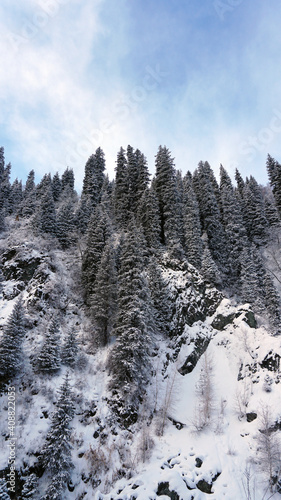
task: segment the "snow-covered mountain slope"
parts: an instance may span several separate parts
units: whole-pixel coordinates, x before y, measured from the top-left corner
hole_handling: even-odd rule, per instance
[[[268,485],[269,470],[273,472],[280,464],[277,447],[281,426],[281,394],[280,373],[281,339],[270,335],[263,324],[263,318],[256,318],[248,305],[236,304],[205,283],[194,268],[163,257],[159,263],[172,311],[172,334],[168,337],[159,336],[155,340],[156,348],[152,358],[153,371],[145,398],[140,405],[137,422],[128,428],[119,427],[110,409],[109,375],[107,369],[107,360],[111,347],[97,348],[93,341],[94,331],[83,302],[80,281],[80,257],[78,251],[62,251],[46,240],[32,236],[24,225],[18,225],[1,244],[4,277],[0,314],[0,326],[2,330],[18,298],[22,296],[26,310],[26,334],[23,346],[23,365],[21,374],[12,382],[16,389],[16,444],[17,492],[15,498],[41,498],[47,479],[38,465],[38,456],[42,449],[58,399],[58,391],[68,370],[75,408],[71,437],[73,469],[71,481],[63,499],[126,500],[152,500],[161,499],[202,500],[207,498],[232,500],[281,498],[280,493],[272,494]],[[34,367],[34,360],[42,344],[50,318],[59,313],[61,320],[60,336],[62,345],[70,327],[75,329],[80,343],[76,366],[70,368],[62,364],[61,369],[52,375],[41,375]],[[7,471],[9,456],[8,406],[7,387],[2,387],[0,402],[2,408],[0,430],[1,446],[0,471]],[[22,488],[33,472],[39,477],[39,484],[33,496],[23,496]]]

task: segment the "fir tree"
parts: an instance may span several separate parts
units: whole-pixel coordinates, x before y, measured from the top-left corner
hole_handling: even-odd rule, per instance
[[[21,211],[21,205],[23,198],[22,181],[17,180],[16,178],[11,187],[10,196],[10,203],[9,201],[10,209],[10,213],[14,214],[19,215]]]
[[[51,321],[49,326],[46,332],[43,343],[34,363],[35,369],[42,373],[56,373],[60,369],[61,363],[60,350],[59,325],[58,318],[54,317]]]
[[[1,187],[0,196],[0,210],[3,210],[3,215],[8,215],[13,212],[12,211],[11,187],[10,181],[11,169],[11,165],[9,162],[4,168],[2,175]]]
[[[1,478],[0,479],[0,500],[10,500],[11,498],[9,493],[8,492],[8,488],[6,479],[3,477]],[[0,155],[0,159],[1,161],[1,157]]]
[[[21,299],[18,299],[8,320],[4,328],[0,346],[0,375],[2,378],[9,379],[15,376],[19,371],[22,364],[22,344],[25,330],[24,326],[25,320],[23,303]]]
[[[243,249],[249,247],[249,243],[243,221],[240,205],[238,199],[235,195],[234,189],[230,178],[223,166],[221,164],[220,171],[220,175],[221,181],[220,185],[223,220],[225,231],[228,250],[228,260],[230,268],[229,276],[231,281],[236,281],[240,274],[240,256]]]
[[[204,279],[209,283],[215,286],[218,286],[222,284],[222,280],[220,272],[217,266],[212,257],[210,250],[208,246],[208,239],[206,233],[203,237],[204,243],[204,248],[202,257],[201,268],[201,273]]]
[[[57,214],[56,227],[57,237],[63,249],[69,248],[77,239],[76,234],[76,225],[74,212],[73,207],[73,202],[67,198],[62,204],[59,209]]]
[[[279,216],[272,194],[266,194],[264,198],[265,214],[266,218],[268,222],[271,227],[275,227],[279,225],[280,224],[280,220]]]
[[[143,259],[137,231],[132,222],[129,229],[125,236],[120,258],[121,264],[118,276],[118,313],[113,334],[116,340],[109,357],[109,365],[111,376],[110,388],[120,394],[125,404],[132,404],[138,406],[138,398],[143,394],[146,381],[148,380],[150,362],[149,361],[149,350],[152,341],[153,323],[151,312],[151,300],[147,281],[143,272]]]
[[[68,328],[66,339],[62,347],[61,354],[61,358],[63,363],[68,366],[73,367],[74,367],[77,361],[79,346],[78,348],[78,343],[77,339],[76,334],[73,328]]]
[[[228,266],[225,234],[221,218],[221,214],[217,199],[219,194],[215,195],[213,174],[208,163],[200,162],[193,176],[193,186],[198,200],[202,230],[208,235],[208,245],[213,258],[217,264],[219,264],[221,271],[225,272]]]
[[[245,185],[245,183],[238,169],[236,169],[235,174],[235,179],[237,183],[237,189],[239,196],[237,197],[241,199],[243,198],[243,194]]]
[[[82,276],[85,292],[86,301],[88,301],[94,290],[95,281],[102,255],[104,249],[108,239],[111,236],[112,230],[111,224],[108,215],[101,205],[97,206],[92,215],[89,224],[87,234],[87,243],[82,262]]]
[[[280,298],[272,280],[267,271],[264,277],[264,294],[265,304],[267,311],[269,315],[270,323],[272,327],[275,334],[281,334],[281,311],[280,313],[281,307]]]
[[[50,429],[47,435],[46,440],[39,458],[39,461],[45,470],[45,474],[50,481],[46,493],[41,500],[60,500],[65,497],[64,492],[71,478],[71,471],[74,467],[72,462],[71,451],[72,448],[70,443],[71,433],[70,421],[73,419],[75,407],[73,403],[73,394],[70,386],[68,373],[61,387],[58,392],[59,398],[57,402],[56,409],[52,417]]]
[[[39,211],[37,215],[37,219],[36,221],[38,228],[40,232],[50,234],[48,235],[54,236],[57,234],[56,217],[55,207],[54,202],[52,191],[50,187],[46,191],[42,196],[40,202]]]
[[[58,202],[60,199],[62,191],[62,181],[60,177],[58,172],[56,172],[53,177],[52,182],[52,188],[53,198],[55,202]]]
[[[108,344],[113,327],[115,323],[117,308],[117,276],[115,256],[112,241],[109,240],[103,251],[95,282],[95,285],[91,299],[91,310],[95,321],[97,341],[99,345],[104,346]]]
[[[62,193],[66,194],[67,197],[69,197],[73,194],[74,190],[74,173],[72,168],[71,170],[68,166],[67,168],[62,175],[61,182]]]
[[[189,263],[197,268],[201,268],[201,262],[203,250],[203,246],[201,236],[201,228],[199,208],[198,203],[192,184],[192,179],[191,174],[186,174],[183,181],[183,186],[184,190],[183,195],[183,225],[184,229],[185,253]]]
[[[168,245],[171,249],[178,250],[180,253],[182,228],[180,226],[180,208],[178,200],[177,182],[174,161],[168,148],[160,146],[156,158],[156,170],[155,187],[159,202],[160,221],[161,229],[161,243]]]
[[[38,492],[38,478],[35,473],[31,473],[25,480],[21,494],[21,499],[26,499],[35,498],[35,496]]]
[[[153,314],[156,328],[166,336],[169,335],[171,318],[172,317],[168,294],[167,290],[167,286],[162,276],[161,268],[157,263],[157,259],[152,258],[150,262],[148,271],[149,277],[149,287],[151,295],[154,310]]]
[[[269,155],[268,155],[266,164],[269,180],[272,190],[275,201],[276,206],[279,214],[279,217],[281,217],[281,164],[279,163]]]
[[[102,185],[103,185],[104,179],[105,162],[104,153],[101,148],[98,148],[94,154],[90,156],[85,166],[85,173],[83,181],[83,186],[82,190],[81,199],[85,199],[88,200],[88,203],[91,208],[91,212],[97,205],[100,202]]]
[[[130,189],[129,184],[129,180],[127,162],[124,149],[121,147],[118,153],[117,158],[117,164],[115,169],[116,173],[114,191],[114,203],[115,219],[119,226],[125,228],[129,221],[131,216],[130,211],[130,197],[129,193]]]
[[[241,296],[242,300],[251,304],[256,311],[260,313],[264,311],[263,299],[262,301],[261,296],[262,291],[260,287],[261,283],[261,279],[258,275],[253,256],[253,249],[245,248],[242,252],[240,256],[241,270],[240,280],[241,286]]]
[[[246,182],[243,193],[243,209],[244,219],[248,234],[249,239],[257,244],[261,244],[265,242],[266,238],[266,230],[268,226],[268,222],[266,219],[264,202],[260,186],[258,185],[256,180],[250,175],[250,179]]]
[[[137,214],[137,219],[140,223],[142,227],[143,231],[148,247],[156,249],[160,246],[160,235],[161,229],[160,222],[159,203],[158,198],[153,186],[152,186],[144,191],[141,197],[139,202],[139,206]]]
[[[24,189],[23,196],[21,211],[23,217],[30,217],[34,213],[36,206],[36,196],[35,179],[35,175],[34,170],[31,170],[27,178],[26,184]]]

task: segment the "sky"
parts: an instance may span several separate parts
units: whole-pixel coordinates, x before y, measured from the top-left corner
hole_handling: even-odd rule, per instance
[[[77,190],[81,188],[85,164],[89,156],[99,147],[104,150],[109,177],[113,178],[117,152],[121,146],[138,148],[147,156],[150,172],[154,171],[155,156],[160,144],[170,148],[177,169],[193,172],[200,160],[208,161],[218,176],[220,162],[233,177],[236,168],[245,176],[254,175],[260,184],[267,184],[265,161],[268,153],[281,162],[281,29],[281,0],[200,0],[72,0],[1,0],[0,11],[0,136],[6,159],[12,163],[12,176],[25,181],[29,171],[35,169],[37,181],[46,173],[63,172],[67,166],[74,169]]]

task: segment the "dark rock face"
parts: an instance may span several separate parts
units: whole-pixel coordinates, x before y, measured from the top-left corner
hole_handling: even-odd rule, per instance
[[[251,422],[255,420],[257,417],[257,413],[253,412],[250,412],[246,414],[247,422]]]
[[[204,336],[200,337],[198,336],[195,341],[194,344],[194,349],[192,353],[187,357],[185,362],[182,367],[178,368],[179,373],[184,376],[185,375],[192,372],[195,367],[197,364],[201,356],[203,355],[207,348],[211,339],[207,337]]]
[[[262,362],[261,364],[261,368],[265,368],[270,371],[278,372],[280,367],[280,356],[272,351],[270,351],[266,356]]]
[[[231,313],[225,316],[221,314],[218,314],[214,319],[211,325],[214,328],[220,331],[221,331],[227,326],[232,323],[235,319],[241,317],[242,315],[242,320],[246,322],[251,328],[256,328],[257,325],[254,313],[250,310],[241,309],[236,312]]]
[[[11,248],[4,252],[2,256],[3,268],[2,267],[3,274],[6,280],[11,280],[22,281],[27,284],[32,278],[35,272],[35,271],[42,262],[43,258],[40,256],[34,256],[29,251],[25,251],[21,248],[15,247],[16,248]]]
[[[197,488],[204,493],[211,494],[212,492],[212,483],[210,484],[204,479],[200,479],[197,484]]]
[[[168,299],[168,307],[170,312],[171,324],[171,336],[178,336],[182,334],[186,325],[192,326],[196,321],[204,321],[207,316],[211,316],[215,311],[223,297],[220,291],[209,286],[202,278],[198,272],[193,266],[189,265],[187,261],[181,261],[165,257],[161,263],[163,267],[163,278],[166,283],[169,296]]]
[[[174,491],[170,491],[169,486],[169,482],[162,482],[158,484],[158,488],[156,493],[158,497],[159,496],[167,496],[173,500],[180,500],[180,498],[178,494]]]

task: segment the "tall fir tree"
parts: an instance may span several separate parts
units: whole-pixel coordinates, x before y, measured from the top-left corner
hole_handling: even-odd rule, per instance
[[[60,199],[62,191],[62,181],[58,172],[56,172],[53,177],[52,180],[52,188],[53,198],[55,202],[58,202]]]
[[[22,212],[23,217],[28,217],[32,216],[35,211],[36,207],[36,193],[35,178],[35,174],[34,170],[31,170],[28,175],[27,179],[23,193],[23,197],[21,209],[21,214]]]
[[[198,202],[192,184],[192,177],[190,173],[187,173],[183,180],[183,222],[185,246],[185,253],[188,260],[192,265],[199,269],[201,266],[203,247],[201,236],[201,228],[199,208]]]
[[[70,246],[74,244],[77,239],[77,229],[74,211],[73,203],[68,197],[61,205],[57,213],[56,220],[56,231],[57,237],[63,249],[69,248]]]
[[[66,374],[64,381],[58,392],[59,398],[56,405],[56,409],[52,417],[50,429],[47,435],[45,443],[39,457],[39,461],[45,471],[44,476],[49,482],[46,492],[41,498],[43,500],[60,500],[66,497],[66,489],[71,479],[71,472],[74,467],[71,454],[72,447],[70,443],[72,430],[70,424],[74,416],[75,406],[73,403],[73,393],[71,389],[68,374]]]
[[[160,237],[161,229],[160,222],[159,201],[156,193],[153,186],[152,186],[144,191],[140,199],[137,214],[137,219],[142,227],[143,231],[148,247],[155,249],[159,248],[160,244]]]
[[[89,302],[89,298],[93,293],[95,285],[95,281],[102,256],[103,251],[108,240],[112,233],[112,229],[111,222],[106,211],[102,205],[97,206],[92,215],[88,227],[86,248],[83,256],[82,265],[82,279],[84,286],[86,302]]]
[[[79,348],[77,337],[75,332],[73,328],[68,328],[66,338],[61,350],[61,358],[63,363],[68,366],[73,367],[75,366],[78,360],[78,356]]]
[[[91,299],[91,310],[95,323],[95,339],[98,345],[105,346],[109,343],[111,334],[115,323],[117,308],[117,276],[115,252],[113,247],[113,243],[110,239],[106,245],[103,252],[96,276],[95,285]]]
[[[279,216],[281,219],[281,164],[274,159],[274,158],[269,155],[268,154],[266,165],[269,181],[272,190]]]
[[[159,202],[160,221],[161,233],[161,243],[168,246],[170,249],[174,249],[177,253],[181,253],[181,239],[182,229],[180,225],[180,207],[178,197],[176,171],[174,165],[174,161],[171,156],[170,152],[166,146],[160,146],[156,158],[156,168],[155,187]]]
[[[125,155],[125,150],[121,147],[118,153],[115,171],[116,171],[114,191],[114,204],[115,218],[118,225],[122,228],[126,228],[131,216],[130,207],[130,186],[129,181],[127,159]]]
[[[102,186],[104,181],[105,161],[104,153],[100,147],[89,158],[86,163],[85,168],[85,172],[83,182],[83,186],[82,190],[81,199],[86,199],[92,211],[97,205],[100,201],[101,193]]]
[[[0,346],[0,377],[8,380],[18,374],[23,362],[22,355],[22,346],[25,330],[25,314],[22,300],[19,298],[15,304],[11,314],[4,328]]]
[[[199,203],[199,207],[202,231],[207,233],[208,239],[208,245],[213,258],[220,268],[223,273],[227,272],[228,265],[226,241],[225,233],[221,218],[221,214],[218,202],[218,194],[215,193],[214,186],[214,179],[209,164],[206,162],[200,162],[193,176],[193,186]]]
[[[246,230],[244,226],[243,218],[239,201],[235,193],[230,177],[222,165],[220,167],[220,185],[223,222],[225,231],[228,250],[229,268],[229,280],[233,283],[239,278],[241,265],[240,264],[240,256],[243,250],[248,247],[249,248],[249,243]]]
[[[254,177],[250,176],[245,185],[243,193],[243,209],[244,219],[245,225],[247,229],[249,239],[255,243],[260,245],[265,242],[266,238],[266,231],[268,226],[268,222],[265,215],[265,211],[264,200],[262,194],[261,189]]]
[[[150,362],[149,351],[152,344],[153,324],[150,293],[146,277],[144,273],[142,253],[137,231],[133,221],[125,236],[120,258],[121,264],[118,275],[118,313],[113,334],[116,339],[109,357],[109,366],[111,377],[110,388],[118,393],[126,406],[129,405],[138,406],[139,398],[143,395],[146,383],[148,379]]]

